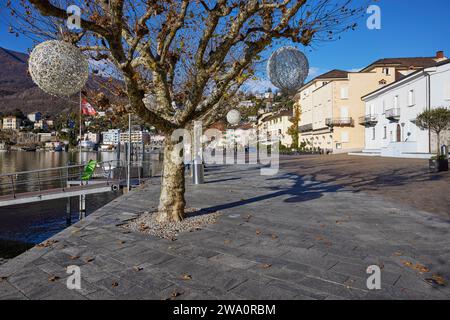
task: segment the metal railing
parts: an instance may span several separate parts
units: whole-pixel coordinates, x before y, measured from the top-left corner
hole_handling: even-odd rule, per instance
[[[327,118],[326,121],[326,125],[329,126],[349,126],[353,125],[353,120],[351,117],[347,117],[345,118]]]
[[[385,115],[387,119],[391,119],[398,120],[400,117],[400,108],[392,108],[385,111]]]
[[[378,117],[377,115],[373,115],[369,114],[359,118],[359,124],[363,125],[370,124],[376,124],[378,121]]]
[[[40,192],[52,189],[66,189],[70,181],[82,181],[82,177],[86,164],[79,164],[35,170],[25,171],[12,173],[0,174],[0,195],[13,195],[15,198],[18,194],[30,192]],[[121,160],[112,160],[98,163],[92,176],[93,180],[100,179],[108,185],[113,178],[119,181],[123,176],[123,166]]]
[[[300,126],[299,127],[299,132],[305,132],[312,131],[313,129],[313,124],[311,123],[312,124],[308,124]]]

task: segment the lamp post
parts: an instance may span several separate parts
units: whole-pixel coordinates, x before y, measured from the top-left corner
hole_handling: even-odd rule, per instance
[[[131,148],[132,144],[131,133],[131,113],[129,113],[128,118],[129,126],[128,131],[129,137],[127,152],[127,192],[130,191],[131,187]]]

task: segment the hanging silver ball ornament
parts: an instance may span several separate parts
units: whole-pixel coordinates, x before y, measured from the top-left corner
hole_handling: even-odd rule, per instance
[[[296,91],[302,87],[309,73],[309,63],[305,55],[297,49],[293,47],[282,47],[274,52],[269,59],[267,66],[267,73],[273,85],[283,91],[291,93]]]
[[[70,96],[80,91],[85,85],[88,79],[89,73],[89,65],[87,59],[78,48],[64,41],[52,40],[41,43],[34,48],[29,58],[29,71],[33,81],[44,91],[49,94],[60,97]]]
[[[232,125],[238,125],[241,119],[241,115],[239,111],[234,109],[228,112],[226,117],[228,122]]]

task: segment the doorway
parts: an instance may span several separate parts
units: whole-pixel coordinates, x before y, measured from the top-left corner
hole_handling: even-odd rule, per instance
[[[397,125],[396,136],[396,142],[401,142],[401,127],[398,123]]]

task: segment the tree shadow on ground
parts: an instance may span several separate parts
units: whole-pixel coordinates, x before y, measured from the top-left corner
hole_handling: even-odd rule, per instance
[[[230,202],[202,209],[208,212],[224,210],[249,204],[258,202],[283,196],[288,196],[288,198],[282,201],[290,203],[310,201],[320,198],[326,193],[331,193],[336,192],[342,189],[342,187],[338,185],[330,185],[320,182],[316,182],[304,181],[301,176],[291,173],[287,173],[279,176],[266,179],[270,181],[277,180],[288,180],[293,183],[285,187],[276,186],[272,187],[264,187],[264,189],[268,189],[275,192],[270,192],[266,194],[246,199],[241,199],[237,201]]]
[[[241,178],[225,178],[225,179],[209,180],[205,181],[205,184],[209,184],[222,182],[238,180],[241,180]]]

